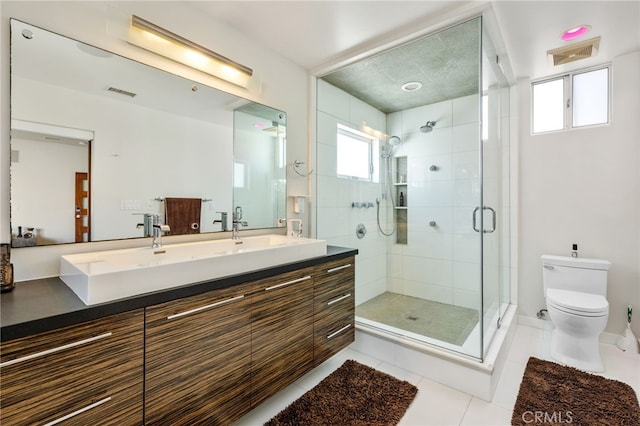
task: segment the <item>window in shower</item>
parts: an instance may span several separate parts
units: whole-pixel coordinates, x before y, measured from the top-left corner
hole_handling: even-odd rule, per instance
[[[532,130],[534,134],[588,126],[605,124],[609,122],[609,78],[610,72],[609,65],[595,69],[583,70],[552,78],[532,83]]]
[[[348,127],[338,124],[337,127],[337,173],[338,177],[368,181],[375,181],[373,161],[372,162],[374,148],[378,143],[377,139],[364,133]]]

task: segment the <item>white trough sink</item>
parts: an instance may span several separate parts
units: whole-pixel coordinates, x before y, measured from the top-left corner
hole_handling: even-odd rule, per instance
[[[326,255],[326,241],[306,238],[293,238],[280,235],[264,235],[260,236],[246,237],[239,240],[227,239],[166,245],[158,249],[146,248],[137,248],[75,254],[60,256],[60,277],[79,297],[86,305],[91,305],[178,286],[238,274],[278,265]]]

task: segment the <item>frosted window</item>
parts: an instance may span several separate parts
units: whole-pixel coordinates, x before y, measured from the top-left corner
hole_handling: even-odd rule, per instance
[[[605,68],[597,70],[573,75],[573,127],[576,127],[608,123],[608,101],[609,97],[608,90],[608,68]]]
[[[537,133],[564,129],[564,78],[533,84],[533,132]]]
[[[337,134],[337,176],[367,180],[372,180],[371,172],[372,170],[371,163],[372,139],[368,139],[357,133],[343,126],[339,126]]]

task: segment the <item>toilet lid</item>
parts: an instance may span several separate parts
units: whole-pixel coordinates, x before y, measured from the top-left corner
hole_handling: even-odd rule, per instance
[[[576,312],[591,313],[600,313],[607,312],[609,304],[605,297],[601,295],[557,289],[547,289],[547,301],[551,304],[559,308]]]

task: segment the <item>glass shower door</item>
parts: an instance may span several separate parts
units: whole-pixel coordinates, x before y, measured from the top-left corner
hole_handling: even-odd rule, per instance
[[[501,122],[509,123],[507,119],[502,119],[505,103],[508,111],[508,86],[499,65],[499,59],[485,28],[483,26],[482,57],[482,146],[481,150],[482,176],[482,213],[478,213],[479,217],[482,242],[482,321],[483,327],[482,352],[484,356],[499,325],[507,303],[503,303],[508,297],[508,261],[509,257],[508,242],[508,207],[509,191],[508,146],[503,139],[503,133],[508,133],[508,127],[503,131]]]

